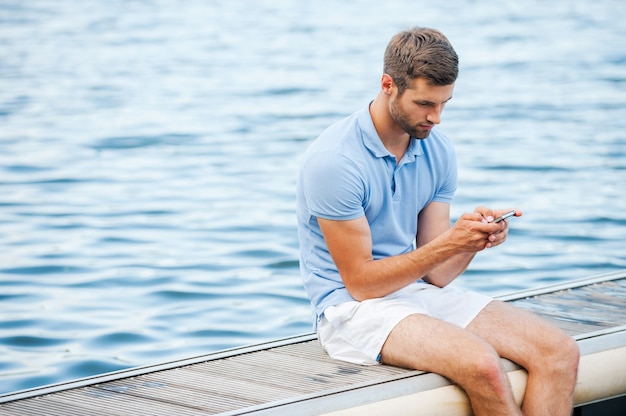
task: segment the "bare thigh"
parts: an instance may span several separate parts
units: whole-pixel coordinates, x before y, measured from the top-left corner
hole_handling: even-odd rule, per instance
[[[468,326],[467,330],[472,332],[495,348],[499,355],[517,363],[528,369],[536,362],[538,357],[543,357],[558,345],[570,341],[569,337],[559,329],[530,312],[501,301],[493,301],[486,306]]]
[[[408,316],[403,320],[392,330],[383,346],[381,353],[381,361],[386,364],[437,373],[456,381],[467,372],[468,361],[485,353],[495,355],[495,351],[489,345],[475,333],[432,317],[420,314],[414,314]]]

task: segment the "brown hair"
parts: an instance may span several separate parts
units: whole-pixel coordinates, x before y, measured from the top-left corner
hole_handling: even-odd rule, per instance
[[[398,33],[390,41],[385,51],[384,58],[384,72],[392,77],[398,88],[399,95],[403,93],[408,87],[412,80],[420,77],[424,78],[432,85],[449,85],[455,82],[458,75],[458,56],[447,38],[437,30],[429,28],[416,27]]]

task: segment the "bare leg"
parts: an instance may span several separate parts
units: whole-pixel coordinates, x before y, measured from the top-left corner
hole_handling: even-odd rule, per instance
[[[486,341],[495,348],[499,355],[517,363],[525,368],[529,373],[522,409],[526,415],[539,416],[543,415],[558,416],[571,416],[573,404],[573,397],[580,355],[578,347],[574,340],[560,330],[527,311],[499,301],[493,301],[470,324],[467,329]]]
[[[417,369],[441,374],[459,385],[469,396],[473,411],[477,415],[521,415],[521,411],[515,403],[510,384],[498,354],[494,348],[474,333],[425,315],[415,314],[405,318],[393,329],[382,348],[381,356],[383,363],[409,368]],[[486,319],[480,326],[482,333],[482,327],[489,324]],[[495,333],[498,329],[491,327]]]

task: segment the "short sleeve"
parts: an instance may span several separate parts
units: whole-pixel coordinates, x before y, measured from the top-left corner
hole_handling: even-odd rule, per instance
[[[359,170],[355,163],[339,153],[330,151],[315,153],[308,158],[302,168],[300,180],[310,215],[326,219],[347,220],[358,218],[364,214],[363,203],[366,192],[364,182],[359,174]]]
[[[456,192],[457,188],[458,176],[456,156],[454,149],[452,147],[448,147],[448,151],[447,153],[448,159],[444,166],[446,166],[445,174],[443,175],[442,180],[433,198],[433,201],[451,203]]]

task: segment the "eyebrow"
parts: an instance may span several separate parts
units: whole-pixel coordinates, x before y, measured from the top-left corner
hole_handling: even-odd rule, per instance
[[[418,99],[414,101],[415,103],[424,104],[431,104],[433,105],[438,104],[429,100],[422,100]],[[442,102],[442,104],[444,104],[450,101],[453,97],[454,96],[450,96],[449,98]]]

